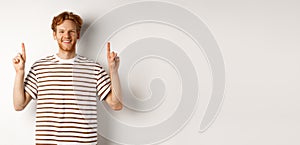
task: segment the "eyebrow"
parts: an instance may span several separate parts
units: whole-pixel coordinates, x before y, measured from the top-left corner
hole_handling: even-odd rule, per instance
[[[61,30],[65,31],[67,30],[63,28],[56,29],[59,31]],[[70,29],[68,30],[66,31],[76,31],[78,29]]]

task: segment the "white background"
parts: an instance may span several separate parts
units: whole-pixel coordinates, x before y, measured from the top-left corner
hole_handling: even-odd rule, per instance
[[[161,144],[168,145],[180,145],[184,144],[193,145],[264,145],[268,144],[277,145],[287,144],[292,145],[300,144],[299,136],[300,132],[300,92],[300,48],[300,2],[296,0],[223,0],[160,0],[174,3],[188,9],[195,14],[207,25],[214,36],[223,54],[226,72],[226,89],[224,102],[218,117],[208,130],[203,133],[199,133],[200,120],[197,111],[186,127],[176,135]],[[26,70],[28,70],[34,61],[44,56],[55,53],[57,49],[56,43],[53,39],[50,27],[52,18],[63,10],[70,10],[81,15],[86,23],[83,29],[83,33],[93,21],[118,6],[136,1],[132,0],[78,0],[72,1],[50,0],[20,0],[1,1],[0,10],[0,48],[0,65],[1,73],[0,78],[1,82],[0,109],[1,120],[0,127],[0,144],[7,145],[34,144],[34,104],[33,100],[23,112],[14,112],[12,100],[12,92],[15,73],[12,64],[12,59],[21,48],[21,42],[25,43],[27,51],[27,57]]]

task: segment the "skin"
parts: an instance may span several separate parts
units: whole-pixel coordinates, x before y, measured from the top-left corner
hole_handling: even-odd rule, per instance
[[[57,55],[62,59],[73,59],[76,55],[76,45],[77,41],[80,37],[80,32],[77,32],[76,25],[73,21],[69,20],[65,20],[63,23],[57,26],[57,31],[53,33],[53,38],[57,41],[59,48]],[[14,107],[16,111],[20,111],[24,109],[32,99],[30,95],[24,90],[24,73],[26,58],[26,52],[24,42],[21,46],[22,50],[20,54],[19,52],[13,60],[13,65],[15,69],[16,73],[13,91],[13,99]],[[120,60],[116,52],[111,52],[110,45],[108,41],[107,46],[107,58],[109,69],[109,73],[111,80],[111,90],[105,100],[108,105],[114,110],[121,110],[123,106],[121,100],[122,100],[120,86],[118,71]]]

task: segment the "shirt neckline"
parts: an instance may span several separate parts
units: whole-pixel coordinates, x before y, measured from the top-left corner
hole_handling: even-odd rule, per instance
[[[74,63],[75,61],[78,57],[77,53],[75,56],[76,57],[74,57],[70,59],[64,59],[60,58],[57,54],[54,54],[54,58],[60,63]]]

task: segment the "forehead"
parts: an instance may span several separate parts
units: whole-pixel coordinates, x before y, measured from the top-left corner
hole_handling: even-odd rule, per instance
[[[57,25],[57,29],[76,29],[76,23],[70,20],[64,20],[63,23],[62,23],[59,25]]]

